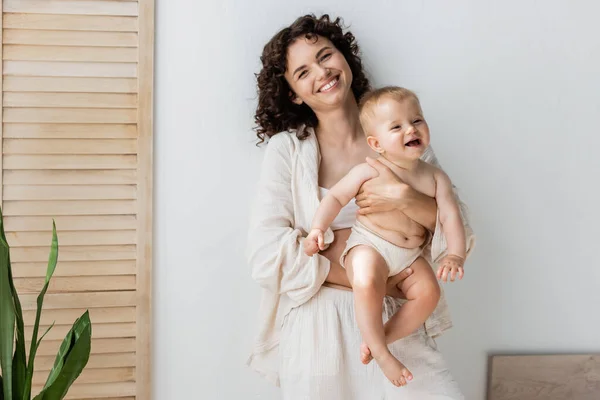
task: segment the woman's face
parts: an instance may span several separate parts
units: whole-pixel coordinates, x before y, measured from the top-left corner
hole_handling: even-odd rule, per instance
[[[348,97],[353,95],[351,90],[352,78],[352,72],[343,54],[326,38],[319,36],[309,39],[300,36],[288,47],[287,58],[287,69],[285,77],[293,92],[290,94],[292,101],[298,104],[306,103],[314,112],[325,111],[338,108],[343,105]]]

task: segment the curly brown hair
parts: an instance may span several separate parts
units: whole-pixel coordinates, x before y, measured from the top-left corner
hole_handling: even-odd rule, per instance
[[[362,61],[359,55],[359,48],[354,36],[351,32],[343,32],[342,21],[339,17],[331,21],[329,15],[325,14],[317,18],[313,13],[299,18],[290,25],[277,33],[265,46],[261,57],[262,69],[256,76],[258,89],[258,104],[254,118],[256,125],[254,129],[259,140],[258,144],[280,132],[299,128],[303,124],[309,127],[316,127],[318,122],[317,117],[310,107],[305,104],[298,105],[292,102],[289,95],[291,89],[284,76],[287,68],[287,49],[298,37],[304,37],[310,40],[315,39],[319,36],[329,39],[345,58],[353,74],[353,79],[351,88],[357,101],[371,88],[363,68]],[[298,134],[300,140],[307,138],[309,133]]]

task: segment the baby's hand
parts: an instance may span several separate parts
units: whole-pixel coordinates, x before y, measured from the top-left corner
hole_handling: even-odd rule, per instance
[[[442,259],[439,266],[436,274],[437,278],[447,283],[449,277],[452,282],[458,277],[458,279],[462,279],[464,275],[464,259],[461,257],[455,255],[449,254]]]
[[[312,256],[319,251],[325,249],[323,232],[319,229],[312,229],[308,235],[304,240],[304,245],[305,255]]]

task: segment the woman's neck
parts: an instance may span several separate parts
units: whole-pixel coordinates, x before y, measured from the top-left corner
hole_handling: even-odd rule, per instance
[[[359,121],[358,114],[358,107],[353,96],[349,96],[348,100],[345,105],[334,110],[329,110],[317,113],[318,125],[315,131],[319,139],[320,144],[325,144],[329,146],[343,147],[353,143],[359,138],[362,138],[363,134],[362,128]]]

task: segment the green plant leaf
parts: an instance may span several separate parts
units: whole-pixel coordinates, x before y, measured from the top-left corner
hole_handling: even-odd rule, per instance
[[[3,388],[2,377],[0,374],[0,400],[4,400]]]
[[[10,288],[11,288],[15,311],[16,329],[15,333],[16,337],[14,353],[12,363],[12,370],[13,400],[21,400],[25,385],[26,375],[26,357],[25,350],[24,327],[21,304],[13,281],[11,263],[9,250],[8,255],[8,271]],[[10,250],[5,234],[1,209],[0,210],[0,238]]]
[[[51,247],[46,275],[46,283],[50,283],[49,282],[55,270],[57,264],[58,254],[58,242],[56,228],[56,224],[53,218],[53,231]]]
[[[71,385],[77,378],[88,362],[91,348],[91,322],[89,318],[89,313],[87,310],[81,317],[77,319],[63,341],[58,353],[53,367],[41,392],[33,400],[58,400],[63,399]]]
[[[29,357],[29,361],[27,367],[27,372],[23,394],[23,400],[29,400],[31,397],[31,392],[32,378],[34,370],[34,362],[39,343],[37,338],[39,327],[39,323],[43,306],[43,301],[52,276],[56,267],[58,256],[58,242],[55,223],[53,219],[53,230],[51,247],[48,264],[45,283],[40,293],[37,298],[37,306],[35,322],[31,342]]]
[[[9,400],[13,399],[12,375],[13,349],[13,345],[16,319],[15,312],[11,281],[9,247],[2,233],[0,240],[0,332],[3,332],[0,336],[0,365],[3,375],[3,395],[5,399]],[[2,215],[0,209],[0,221],[2,221]],[[0,229],[3,232],[3,224]]]

